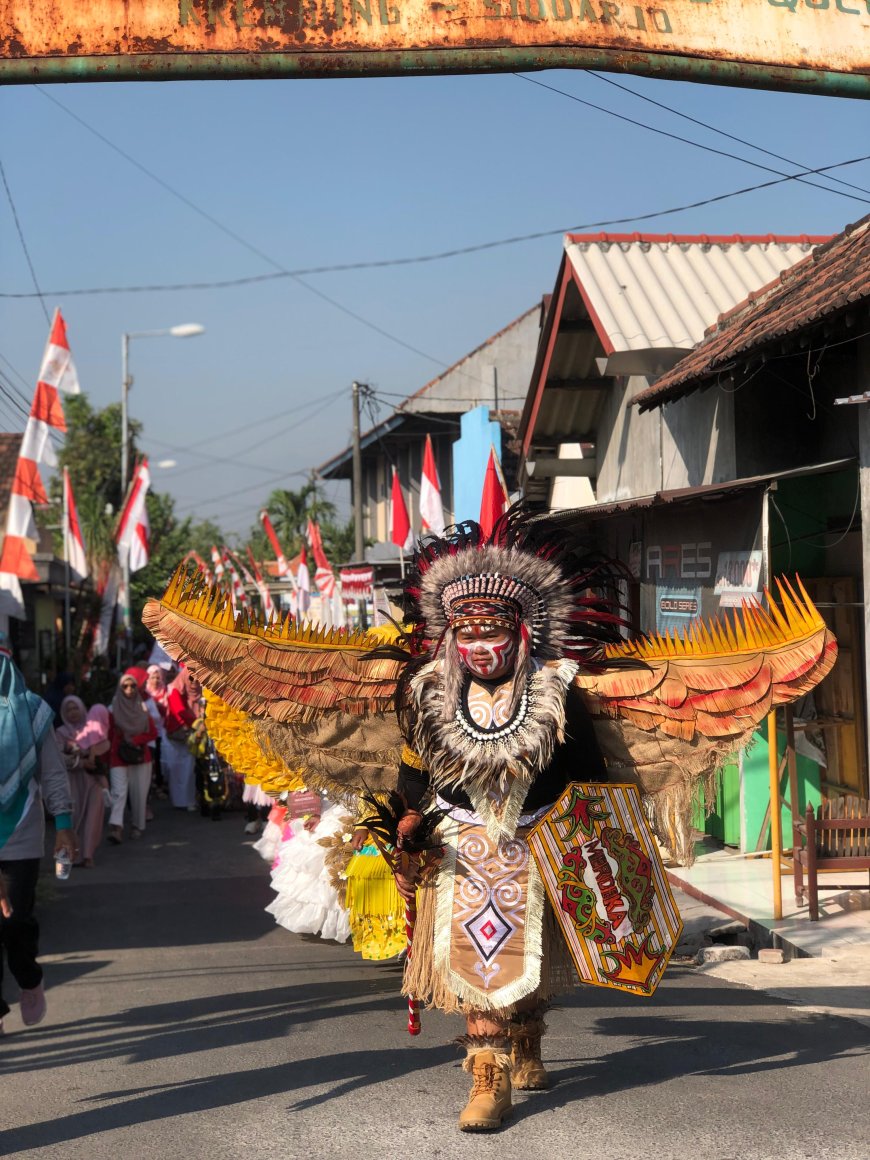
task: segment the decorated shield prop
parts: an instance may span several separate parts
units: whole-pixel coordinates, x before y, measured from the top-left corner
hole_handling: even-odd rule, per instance
[[[528,841],[582,982],[652,996],[683,928],[653,835],[646,820],[637,788],[630,784],[572,783],[529,835]]]

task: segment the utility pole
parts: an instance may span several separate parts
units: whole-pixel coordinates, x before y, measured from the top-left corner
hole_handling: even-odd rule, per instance
[[[353,413],[352,436],[352,472],[354,531],[355,535],[354,550],[354,558],[356,563],[360,564],[364,562],[362,471],[360,433],[360,393],[368,391],[368,387],[353,380],[352,387],[352,407]],[[362,630],[367,629],[368,619],[365,597],[359,599],[359,625]]]
[[[352,408],[353,414],[352,437],[352,476],[354,527],[355,536],[354,549],[355,562],[361,563],[364,559],[363,511],[361,450],[360,441],[360,392],[367,388],[355,380],[352,384]]]

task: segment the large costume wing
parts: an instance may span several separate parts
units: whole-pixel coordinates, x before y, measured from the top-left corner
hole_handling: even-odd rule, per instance
[[[811,690],[831,669],[838,655],[836,642],[798,579],[796,587],[777,581],[782,609],[769,599],[769,610],[754,601],[728,619],[693,625],[686,636],[666,635],[608,647],[606,656],[619,665],[597,674],[578,674],[574,684],[581,690],[613,780],[634,780],[645,794],[659,834],[681,863],[692,862],[691,816],[700,781],[709,805],[718,771],[725,758],[747,744],[757,726],[773,708],[793,701]]]
[[[270,757],[279,757],[293,773],[300,772],[307,784],[350,802],[361,792],[394,787],[402,741],[394,710],[394,695],[403,660],[373,654],[385,644],[383,632],[361,633],[293,625],[289,618],[264,624],[245,613],[234,616],[228,593],[206,584],[198,572],[181,565],[162,599],[147,602],[142,621],[173,659],[184,662],[198,680],[230,706],[254,720],[258,738]]]

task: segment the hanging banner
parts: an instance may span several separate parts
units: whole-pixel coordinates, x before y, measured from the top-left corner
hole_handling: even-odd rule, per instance
[[[342,588],[342,594],[345,599],[371,599],[373,583],[373,567],[340,568],[340,576]]]
[[[148,4],[117,0],[92,0],[74,5],[66,0],[0,0],[0,81],[19,82],[109,79],[216,78],[305,75],[330,76],[444,73],[567,67],[607,69],[719,83],[870,96],[870,13],[867,0],[663,0],[658,4],[615,3],[608,0],[149,0]]]

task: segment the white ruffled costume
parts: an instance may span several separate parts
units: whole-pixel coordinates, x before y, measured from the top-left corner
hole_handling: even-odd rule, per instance
[[[347,912],[339,896],[330,884],[325,868],[326,849],[319,844],[319,839],[330,837],[342,829],[342,818],[347,812],[345,807],[334,805],[324,810],[320,821],[313,832],[305,831],[303,818],[288,821],[284,827],[284,835],[272,868],[271,879],[277,897],[265,909],[274,916],[278,924],[295,934],[314,934],[326,939],[344,942],[350,937],[350,926]]]

